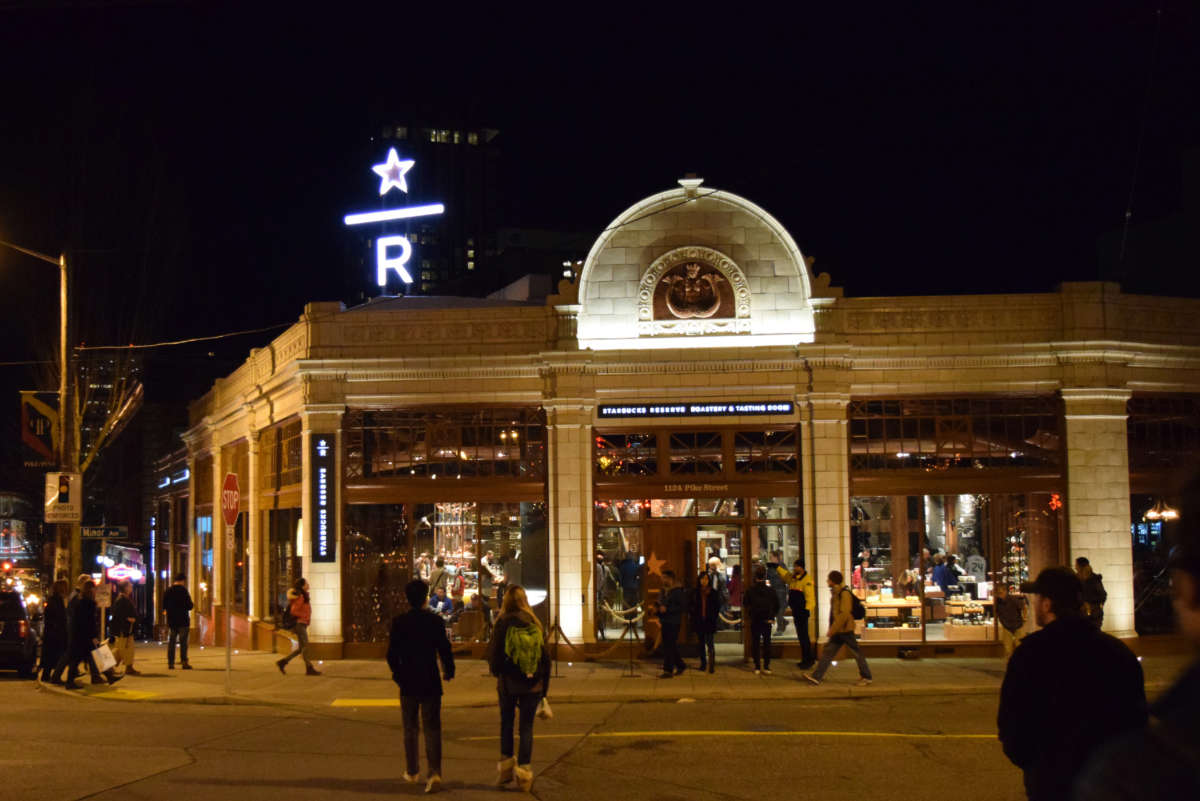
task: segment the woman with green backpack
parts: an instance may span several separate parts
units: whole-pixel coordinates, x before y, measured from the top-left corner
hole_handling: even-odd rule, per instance
[[[550,658],[546,645],[542,624],[532,612],[524,589],[518,585],[509,585],[504,594],[499,617],[495,624],[489,650],[489,670],[497,679],[501,724],[499,773],[497,785],[502,787],[515,780],[521,790],[530,791],[533,780],[531,765],[534,720],[539,706],[547,696],[550,674]],[[519,727],[520,733],[517,754],[514,759],[514,720],[518,709],[520,713]]]

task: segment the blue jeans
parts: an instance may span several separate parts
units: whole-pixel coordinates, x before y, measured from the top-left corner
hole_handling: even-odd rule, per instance
[[[173,668],[174,664],[175,650],[175,645],[178,640],[179,646],[179,654],[182,665],[188,665],[188,650],[189,626],[185,625],[170,628],[168,643],[167,659],[169,668]]]
[[[513,695],[500,691],[499,696],[501,724],[500,749],[502,758],[512,758],[514,750],[514,721],[518,707],[520,711],[519,730],[518,765],[530,765],[533,743],[533,729],[536,711],[542,697],[541,693],[524,693]]]
[[[831,635],[822,650],[819,662],[812,675],[819,680],[823,677],[843,644],[850,649],[856,660],[861,678],[870,680],[872,676],[867,662],[860,649],[856,636],[852,633],[847,632]]]

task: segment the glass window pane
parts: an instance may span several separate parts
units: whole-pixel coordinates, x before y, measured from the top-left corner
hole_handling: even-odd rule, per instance
[[[595,447],[595,472],[598,477],[639,476],[651,476],[657,474],[657,447],[656,436],[651,433],[620,433],[616,434],[597,434],[594,439]]]
[[[720,431],[705,431],[703,432],[672,432],[669,437],[670,447],[670,457],[669,470],[672,475],[709,475],[720,474],[723,468],[722,437]]]
[[[603,499],[595,501],[597,520],[601,522],[619,522],[640,520],[644,517],[645,509],[649,504],[645,501],[633,499]]]
[[[346,642],[387,642],[392,617],[408,609],[403,590],[411,575],[411,545],[405,506],[384,504],[380,505],[347,505],[345,513],[345,535],[343,547],[343,595],[346,608],[343,633]]]

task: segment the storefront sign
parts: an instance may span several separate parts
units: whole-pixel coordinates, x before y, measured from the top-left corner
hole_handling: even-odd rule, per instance
[[[144,573],[139,568],[128,565],[120,564],[106,569],[106,575],[109,580],[118,582],[122,581],[129,580],[135,583],[142,583],[144,580]]]
[[[335,484],[334,436],[327,434],[312,434],[311,439],[310,463],[311,467],[311,495],[313,522],[311,529],[311,561],[327,563],[336,561],[336,550],[334,505],[337,496]]]
[[[600,405],[598,417],[607,418],[686,417],[737,416],[772,415],[785,415],[794,413],[794,404],[789,401],[745,401],[741,402],[721,403],[704,402],[700,403],[624,404]]]
[[[405,284],[413,284],[413,278],[406,268],[414,252],[408,236],[398,234],[381,236],[376,239],[377,284],[381,287],[386,287],[388,270],[394,270]],[[379,211],[354,213],[344,216],[344,223],[348,226],[378,223],[440,215],[445,211],[444,204],[436,203],[387,209]],[[408,194],[406,175],[416,163],[410,159],[400,159],[395,148],[390,148],[385,162],[375,165],[372,169],[381,179],[379,194],[382,198],[393,188]]]

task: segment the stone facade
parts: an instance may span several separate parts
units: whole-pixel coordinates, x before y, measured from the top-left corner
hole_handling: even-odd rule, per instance
[[[694,181],[632,206],[599,236],[575,285],[565,282],[545,304],[426,298],[380,300],[349,310],[336,303],[310,303],[296,323],[191,406],[192,429],[185,435],[193,466],[199,454],[213,454],[213,498],[229,465],[221,463],[223,448],[249,437],[251,483],[259,480],[258,432],[297,415],[304,422],[304,454],[313,432],[335,435],[343,454],[342,421],[347,410],[440,406],[541,406],[547,417],[551,614],[574,643],[593,640],[593,431],[608,424],[598,417],[598,405],[609,403],[791,400],[795,413],[769,417],[771,425],[798,427],[802,444],[797,495],[802,501],[804,551],[816,575],[853,567],[849,537],[851,488],[847,406],[855,398],[1046,395],[1061,397],[1063,406],[1067,553],[1087,555],[1106,581],[1109,597],[1105,627],[1123,635],[1134,630],[1126,408],[1131,393],[1200,393],[1200,302],[1131,296],[1110,284],[1065,284],[1058,293],[939,297],[843,298],[824,275],[814,277],[790,235],[764,211],[735,195],[703,189]],[[748,300],[747,324],[693,332],[647,325],[644,278],[669,254],[690,248],[713,263]],[[344,596],[340,563],[312,564],[305,555],[303,569],[313,588],[313,639],[329,657],[341,653]],[[253,581],[242,630],[247,643],[256,642],[253,626],[266,609],[262,508],[252,500],[248,532]],[[307,455],[300,494],[305,532],[312,524]],[[725,418],[707,425],[762,425],[765,417]],[[662,425],[695,425],[695,421],[667,420]],[[214,583],[224,581],[218,559]]]

